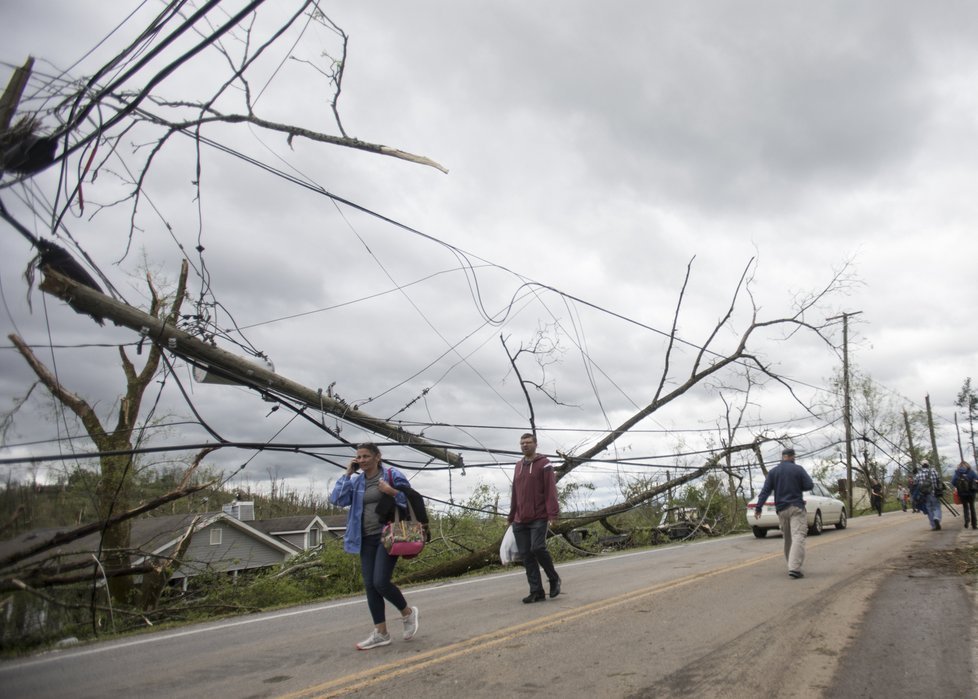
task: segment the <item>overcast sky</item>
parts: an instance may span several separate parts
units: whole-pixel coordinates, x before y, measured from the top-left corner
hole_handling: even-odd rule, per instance
[[[929,393],[939,428],[942,454],[957,462],[953,402],[966,376],[977,377],[978,6],[962,2],[324,2],[321,7],[350,36],[339,109],[346,134],[426,157],[449,171],[240,125],[205,127],[204,136],[279,171],[279,175],[206,145],[201,146],[199,176],[192,141],[176,136],[158,154],[130,237],[125,167],[138,169],[154,136],[147,129],[134,130],[113,154],[101,150],[65,222],[68,232],[130,304],[145,305],[145,285],[139,281],[147,264],[160,286],[175,280],[182,254],[190,255],[192,298],[211,297],[221,329],[269,356],[277,372],[311,389],[330,388],[368,414],[405,421],[405,427],[465,454],[466,473],[431,470],[413,476],[417,488],[436,498],[465,500],[481,482],[502,490],[506,502],[519,434],[530,427],[527,404],[500,337],[513,353],[539,333],[556,347],[543,368],[522,356],[518,365],[525,379],[546,382],[561,403],[532,392],[541,452],[580,453],[652,400],[662,376],[667,335],[689,270],[665,389],[686,379],[697,351],[727,311],[745,269],[752,280],[710,350],[729,354],[752,317],[751,299],[762,322],[792,315],[799,300],[821,291],[841,274],[840,286],[805,316],[812,323],[853,313],[850,323],[850,361],[889,401],[916,411]],[[90,77],[148,24],[159,4],[78,0],[0,1],[0,80],[31,54],[38,60],[25,104],[48,109],[43,76]],[[56,368],[64,384],[97,405],[107,423],[123,386],[116,345],[139,339],[126,329],[100,326],[34,289],[29,309],[23,272],[34,252],[16,230],[0,223],[3,335],[16,331]],[[840,370],[840,354],[808,332],[758,332],[748,347],[792,383],[794,397],[776,381],[753,388],[737,440],[791,434],[804,464],[838,455],[839,413],[827,411],[829,380]],[[671,467],[700,466],[725,416],[719,382],[732,387],[743,382],[728,371],[639,424],[601,457],[639,462],[593,464],[574,473],[598,486],[595,502],[620,498],[615,480]],[[193,444],[214,440],[195,423],[194,410],[226,440],[286,444],[335,440],[308,422],[242,388],[192,383],[185,365],[176,371],[191,395],[192,410],[173,378],[147,392],[147,410],[161,395],[155,419],[173,424],[153,437],[153,444]],[[256,115],[339,135],[330,107],[328,56],[340,56],[337,34],[314,24],[283,36],[251,70]],[[217,451],[209,463],[256,488],[274,477],[294,488],[324,490],[340,471],[306,455],[232,450]],[[69,452],[68,443],[55,441],[79,430],[36,391],[0,450],[2,457]],[[58,173],[52,168],[24,186],[4,177],[0,199],[37,234],[50,238],[51,217],[35,210],[58,197]],[[153,89],[162,98],[206,99],[229,66],[213,49],[201,54]],[[32,373],[5,340],[0,352],[0,407],[6,412],[32,383]],[[260,10],[252,48],[300,4],[279,0]],[[217,104],[226,113],[243,111],[239,90],[231,90]],[[387,453],[407,467],[425,464],[416,454],[391,448]],[[165,62],[139,73],[126,87],[137,91]],[[373,436],[346,424],[341,435],[352,442]],[[741,406],[745,397],[731,388],[722,392],[727,404]],[[345,462],[350,450],[319,450],[336,462]],[[30,477],[30,466],[7,466],[15,478]],[[65,176],[72,187],[79,176],[77,156]],[[227,38],[228,52],[240,52],[242,34]]]

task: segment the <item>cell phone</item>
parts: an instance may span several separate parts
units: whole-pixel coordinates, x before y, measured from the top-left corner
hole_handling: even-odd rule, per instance
[[[359,470],[359,466],[358,462],[353,462],[352,466],[352,470],[355,472]]]

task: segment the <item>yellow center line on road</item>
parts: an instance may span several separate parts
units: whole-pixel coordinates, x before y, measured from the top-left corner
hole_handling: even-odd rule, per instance
[[[719,575],[743,569],[774,558],[784,558],[783,548],[733,565],[727,565],[594,602],[558,612],[414,655],[396,660],[278,697],[278,699],[325,699],[360,690],[403,676],[415,673],[437,664],[447,662],[463,656],[507,643],[526,635],[548,629],[564,623],[650,597]],[[879,522],[865,530],[840,532],[825,543],[868,533],[891,523]],[[820,545],[808,537],[813,546]]]

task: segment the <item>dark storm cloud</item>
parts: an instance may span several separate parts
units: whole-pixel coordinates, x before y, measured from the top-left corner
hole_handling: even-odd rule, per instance
[[[757,257],[752,290],[764,318],[785,315],[797,296],[821,287],[847,259],[861,281],[822,313],[862,309],[852,347],[861,367],[914,398],[942,390],[942,410],[975,362],[973,331],[959,297],[974,260],[972,170],[966,144],[974,141],[973,101],[966,89],[976,70],[974,9],[964,5],[736,2],[693,4],[564,2],[469,4],[383,2],[324,8],[352,37],[340,109],[349,134],[427,156],[449,167],[449,174],[396,160],[235,126],[204,131],[249,155],[437,240],[423,237],[203,146],[199,192],[196,156],[190,140],[170,144],[153,171],[128,258],[117,264],[130,229],[123,210],[70,217],[71,231],[132,302],[145,299],[139,267],[144,254],[154,272],[172,281],[184,252],[194,264],[191,296],[213,294],[222,329],[239,323],[247,340],[270,357],[279,372],[310,387],[336,390],[378,416],[467,427],[427,427],[426,436],[485,450],[472,458],[510,462],[489,452],[514,448],[528,412],[499,335],[515,349],[542,328],[556,328],[564,353],[544,371],[529,361],[520,366],[530,378],[547,378],[565,407],[533,394],[546,451],[578,449],[649,402],[657,389],[664,349],[689,260],[695,258],[678,325],[683,338],[702,343],[725,311],[748,260]],[[9,62],[20,62],[27,50],[67,66],[122,17],[97,3],[68,3],[41,27],[37,4],[2,9]],[[264,76],[276,75],[259,102],[261,116],[335,133],[325,81],[306,63],[338,49],[326,31],[269,60]],[[189,384],[194,408],[226,439],[322,440],[323,431],[241,389]],[[133,341],[129,332],[101,330],[51,299],[28,315],[22,300],[26,245],[7,234],[0,266],[11,325],[36,343],[54,342]],[[838,367],[838,356],[819,342],[773,334],[756,348],[761,357],[808,385],[801,400],[824,400],[818,390]],[[255,481],[277,476],[324,487],[332,468],[304,456],[220,450],[212,460]],[[92,396],[107,415],[121,390],[111,350],[56,354],[67,383]],[[715,388],[696,392],[641,426],[687,429],[716,423],[722,411]],[[758,424],[797,414],[797,406],[773,386],[756,396]],[[649,453],[706,439],[693,433],[630,437],[620,450]],[[4,397],[21,396],[32,379],[18,356],[3,351]],[[124,192],[107,171],[85,189],[91,201],[110,202]],[[676,347],[666,386],[684,379],[695,351]],[[727,350],[749,321],[749,303],[714,344]],[[610,313],[522,284],[528,279],[555,286]],[[168,391],[167,414],[187,418],[191,406]],[[201,429],[180,429],[164,438],[188,442],[209,437]],[[443,473],[419,476],[432,494],[448,489]],[[170,95],[194,88],[194,80],[175,77],[165,84]],[[457,496],[477,481],[469,477],[452,482]],[[505,492],[508,480],[494,470],[487,477]],[[343,436],[370,437],[348,426]],[[391,457],[418,459],[394,448]],[[134,133],[126,148],[146,141]]]

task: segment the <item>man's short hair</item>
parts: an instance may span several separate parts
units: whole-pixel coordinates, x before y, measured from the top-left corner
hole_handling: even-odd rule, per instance
[[[782,450],[782,456],[795,456],[795,450],[791,447],[784,447]]]
[[[524,439],[532,439],[535,443],[537,440],[534,434],[530,433],[524,433],[520,438],[520,442]]]

